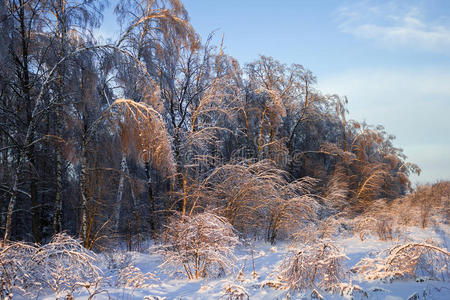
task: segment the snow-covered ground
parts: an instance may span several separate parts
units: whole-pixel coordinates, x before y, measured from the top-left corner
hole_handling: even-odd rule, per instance
[[[279,243],[274,246],[263,242],[254,241],[252,251],[248,244],[238,246],[235,251],[237,262],[233,272],[218,278],[195,280],[187,280],[183,273],[170,273],[165,269],[160,268],[162,257],[156,254],[149,253],[125,252],[117,251],[109,255],[102,255],[104,262],[103,272],[105,276],[111,275],[114,267],[109,261],[118,260],[117,256],[128,261],[133,261],[135,266],[144,274],[148,272],[153,273],[154,277],[146,281],[143,287],[137,288],[127,288],[105,287],[96,289],[90,286],[91,291],[96,291],[95,299],[247,299],[247,294],[250,299],[312,299],[312,290],[296,292],[275,288],[262,284],[276,278],[276,268],[290,252],[292,246],[287,243]],[[439,281],[426,278],[403,280],[395,280],[391,283],[378,280],[368,281],[349,271],[346,279],[347,289],[341,296],[339,292],[333,294],[317,289],[321,296],[325,299],[450,299],[450,282]],[[431,229],[406,228],[399,239],[386,242],[372,236],[367,237],[363,242],[358,236],[342,236],[334,242],[345,251],[346,257],[345,266],[348,271],[364,257],[371,256],[402,242],[422,242],[432,239],[444,249],[448,249],[447,243],[450,231],[448,226],[441,226],[439,230]],[[241,291],[242,298],[232,298],[224,292],[230,290]],[[89,292],[81,291],[74,294],[76,299],[89,299]],[[354,293],[346,293],[349,287],[355,287]],[[47,296],[42,299],[54,299],[54,296]],[[256,276],[253,272],[253,261],[255,268]]]

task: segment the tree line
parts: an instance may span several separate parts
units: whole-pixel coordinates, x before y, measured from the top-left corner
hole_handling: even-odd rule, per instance
[[[408,163],[401,149],[394,146],[394,138],[381,127],[347,119],[347,98],[334,95],[323,95],[317,88],[314,73],[299,64],[286,65],[270,57],[262,56],[242,66],[219,45],[213,45],[210,38],[203,42],[189,23],[188,14],[180,0],[120,0],[113,10],[122,31],[115,40],[102,41],[94,32],[101,24],[105,2],[98,0],[0,0],[0,225],[4,240],[48,241],[52,235],[64,231],[78,236],[86,247],[101,246],[114,236],[126,241],[130,249],[138,248],[141,239],[156,238],[172,215],[190,216],[210,209],[225,218],[242,234],[261,236],[272,242],[287,236],[294,227],[341,211],[353,217],[363,213],[367,205],[380,198],[393,199],[405,194],[411,188],[408,174],[421,171],[415,164]]]

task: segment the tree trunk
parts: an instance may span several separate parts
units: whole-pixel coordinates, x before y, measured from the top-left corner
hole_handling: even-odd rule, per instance
[[[266,105],[261,115],[260,127],[259,131],[258,142],[257,155],[257,159],[260,160],[262,159],[261,155],[263,144],[262,145],[263,141],[264,125],[264,120],[266,115],[267,107]]]
[[[120,213],[122,204],[122,200],[125,180],[125,176],[128,175],[128,171],[127,164],[126,155],[122,153],[121,166],[121,171],[118,188],[117,193],[116,201],[114,211],[114,225],[113,223],[114,232],[118,232],[119,228],[120,218]]]
[[[19,181],[19,177],[21,170],[22,157],[22,153],[19,154],[18,164],[16,168],[14,176],[14,180],[9,203],[8,208],[5,227],[4,240],[4,244],[9,241],[9,240],[11,236],[11,230],[12,218],[17,198],[18,187]]]
[[[145,162],[145,170],[146,168],[148,194],[150,207],[151,221],[150,219],[151,232],[152,238],[156,238],[156,232],[155,211],[155,203],[153,193],[153,189],[152,187],[150,163],[149,162]]]
[[[30,190],[31,201],[32,221],[32,230],[34,242],[40,243],[42,239],[41,230],[41,207],[38,200],[37,185],[36,174],[35,176],[34,154],[30,161],[31,165],[30,170],[31,175]],[[34,152],[34,149],[31,150]]]
[[[86,246],[88,242],[88,219],[87,202],[88,198],[87,191],[87,159],[86,155],[87,155],[86,151],[83,146],[80,163],[81,165],[79,184],[81,201],[80,206],[80,233],[79,231],[80,238],[83,242]]]
[[[62,158],[60,153],[61,152],[57,150],[56,157],[56,183],[55,204],[54,211],[53,226],[53,230],[54,234],[61,232],[62,228],[62,199],[61,195],[62,191]]]
[[[181,144],[179,134],[177,130],[175,131],[174,144],[174,148],[176,164],[176,169],[175,184],[172,185],[172,191],[171,195],[174,195],[176,190],[180,191],[180,189],[183,193],[183,197],[182,201],[177,197],[175,197],[175,201],[177,201],[174,206],[178,211],[182,211],[183,209],[185,199],[184,194],[185,196],[185,190],[186,184],[183,173],[183,160],[181,156],[180,145]]]
[[[53,226],[54,233],[60,232],[62,229],[62,197],[63,159],[62,151],[59,144],[56,150],[56,160],[55,165],[56,181],[55,202]],[[65,63],[58,65],[57,72],[58,77],[56,95],[57,99],[56,116],[55,129],[56,135],[59,139],[63,140],[63,114],[62,110],[64,86],[64,79],[66,70],[65,67]],[[57,2],[57,7],[55,7],[55,15],[57,19],[57,23],[56,34],[59,40],[59,44],[58,59],[62,59],[66,54],[66,50],[65,48],[67,32],[66,15],[66,1]]]

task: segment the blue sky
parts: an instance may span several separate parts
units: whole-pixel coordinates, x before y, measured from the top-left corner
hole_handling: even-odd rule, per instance
[[[229,0],[225,1],[207,0],[184,0],[192,25],[203,38],[216,29],[217,43],[224,33],[225,52],[237,58],[241,65],[256,60],[260,54],[273,57],[285,63],[299,63],[312,71],[318,78],[318,89],[325,93],[344,95],[349,97],[350,118],[366,121],[370,124],[380,124],[397,137],[396,146],[403,148],[409,160],[418,164],[424,170],[421,176],[412,178],[413,182],[433,182],[439,179],[450,179],[450,1],[441,0],[366,1],[318,0]]]

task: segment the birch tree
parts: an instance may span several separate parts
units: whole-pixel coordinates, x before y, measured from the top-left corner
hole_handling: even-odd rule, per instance
[[[102,1],[82,0],[84,1],[73,1],[59,0],[47,2],[45,7],[47,31],[54,45],[52,49],[56,62],[68,56],[66,55],[78,47],[89,38],[84,35],[85,31],[94,27],[99,26],[102,15],[101,14],[103,7]],[[52,96],[56,101],[55,118],[55,132],[57,137],[62,140],[64,139],[64,119],[66,116],[67,105],[76,100],[70,96],[73,92],[73,78],[70,78],[70,73],[69,68],[72,67],[68,58],[58,65],[55,73],[56,79],[52,85],[54,84],[54,92]],[[61,147],[57,147],[55,164],[56,176],[55,208],[53,224],[54,233],[62,230],[62,188],[64,159]],[[83,164],[86,159],[84,153],[84,149],[81,152],[82,174],[84,168]],[[82,191],[81,198],[86,196]],[[83,177],[79,182],[84,182]],[[83,187],[79,190],[83,191]]]
[[[15,75],[10,74],[9,78],[2,77],[3,87],[2,93],[4,96],[1,108],[4,122],[0,124],[2,133],[8,146],[4,149],[12,149],[3,153],[3,158],[8,166],[11,154],[15,153],[15,164],[14,169],[11,173],[11,185],[9,191],[9,198],[5,229],[4,239],[8,240],[11,235],[11,223],[18,194],[24,195],[31,200],[32,214],[32,230],[35,241],[40,241],[40,231],[39,204],[37,200],[37,183],[35,153],[35,144],[39,138],[36,133],[40,122],[36,120],[37,114],[42,118],[42,112],[37,111],[43,107],[37,107],[44,102],[42,93],[40,99],[35,100],[41,83],[38,78],[43,72],[41,55],[37,49],[40,39],[35,33],[42,23],[40,1],[10,1],[2,3],[5,9],[3,28],[10,26],[10,33],[3,36],[2,44],[8,46],[8,52],[3,58],[4,63],[15,69]],[[21,189],[21,174],[25,169],[29,170],[30,177],[29,192]]]

